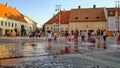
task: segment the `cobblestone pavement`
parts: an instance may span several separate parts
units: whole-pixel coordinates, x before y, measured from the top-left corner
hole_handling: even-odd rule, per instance
[[[47,37],[44,36],[39,38],[33,37],[32,38],[26,37],[14,37],[8,38],[10,37],[2,36],[4,37],[0,37],[0,42],[34,42],[45,41],[47,40]],[[108,44],[114,44],[115,42],[115,38],[113,37],[107,37],[106,42]],[[61,40],[65,42],[65,37],[61,36],[63,37],[59,37],[60,39]],[[101,36],[101,43],[103,43],[103,38]],[[81,39],[81,38],[80,36],[79,39],[79,43]],[[6,41],[6,40],[7,40],[8,41]],[[18,41],[15,41],[16,40]]]
[[[119,68],[120,66],[120,51],[99,51],[101,52],[85,53],[81,54],[77,53],[73,54],[69,54],[55,55],[43,56],[31,57],[27,57],[15,59],[11,59],[14,60],[12,61],[10,59],[6,59],[7,62],[5,63],[9,63],[8,66],[1,66],[4,68]],[[9,64],[12,62],[14,62],[14,64],[16,60],[19,60],[19,62],[16,62],[16,65],[10,66]],[[5,61],[6,60],[1,60],[1,62]]]
[[[107,49],[100,48],[100,49],[93,47],[95,48],[90,48],[92,47],[87,45],[91,45],[91,44],[84,42],[79,42],[80,48],[80,52],[74,52],[70,53],[58,54],[59,55],[54,54],[56,50],[52,51],[45,51],[44,47],[48,46],[47,45],[47,42],[45,38],[39,39],[28,39],[30,40],[24,39],[8,39],[4,39],[0,40],[1,46],[4,46],[10,49],[0,49],[2,50],[10,50],[11,52],[11,48],[7,46],[12,46],[13,48],[12,52],[9,54],[13,53],[13,55],[17,55],[19,53],[18,50],[20,50],[20,55],[22,49],[22,56],[24,53],[24,56],[20,57],[16,57],[6,58],[0,59],[0,68],[119,68],[120,66],[120,47],[119,45],[115,45],[114,43],[114,38],[113,37],[111,38],[106,38],[108,39],[107,44]],[[66,40],[60,39],[59,47],[60,46],[65,46],[67,45],[65,41]],[[55,41],[53,41],[52,44],[54,47],[58,47],[58,43]],[[71,43],[74,45],[74,42]],[[113,41],[109,42],[111,40],[113,40]],[[103,42],[102,40],[101,43]],[[4,53],[3,51],[1,52]],[[7,41],[7,45],[6,43]],[[102,43],[101,45],[103,45]]]

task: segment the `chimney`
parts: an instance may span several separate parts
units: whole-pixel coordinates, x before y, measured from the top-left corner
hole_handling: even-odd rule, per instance
[[[63,12],[65,12],[65,9],[63,9]]]
[[[6,2],[5,6],[8,7],[8,3]]]
[[[93,5],[93,8],[96,8],[96,5]]]
[[[16,7],[13,8],[16,9]]]
[[[82,7],[78,6],[78,10],[79,9]]]
[[[55,16],[54,12],[53,15],[54,16]]]

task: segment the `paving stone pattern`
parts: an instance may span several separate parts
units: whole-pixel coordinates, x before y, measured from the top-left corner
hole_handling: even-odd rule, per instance
[[[78,54],[80,53],[72,54],[68,54],[49,56],[43,56],[35,57],[31,57],[31,60],[26,60],[26,58],[21,58],[19,59],[20,61],[18,65],[14,67],[15,66],[4,66],[4,68],[119,68],[120,66],[120,51],[113,51],[111,52],[100,52],[88,53]]]

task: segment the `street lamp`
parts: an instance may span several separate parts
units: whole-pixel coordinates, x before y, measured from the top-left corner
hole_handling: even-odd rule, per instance
[[[115,13],[116,21],[116,25],[118,28],[118,33],[119,31],[119,3],[120,1],[119,0],[114,2],[116,2],[116,4],[115,9],[116,7]]]
[[[55,12],[56,10],[58,14],[56,18],[57,19],[56,23],[57,22],[56,24],[58,25],[58,33],[60,33],[60,20],[59,22],[60,17],[59,19],[60,15],[59,13],[61,10],[61,5],[56,5],[55,10]]]
[[[61,5],[56,5],[55,8],[55,12],[56,10],[58,14],[56,18],[56,23],[58,26],[58,44],[57,49],[57,53],[59,53],[59,48],[58,50],[59,44],[59,40],[60,28],[60,23],[59,18],[60,20],[59,16],[60,17],[59,13],[61,10]]]

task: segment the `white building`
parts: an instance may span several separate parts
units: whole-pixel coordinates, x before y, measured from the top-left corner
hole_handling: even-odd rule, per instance
[[[4,6],[4,4],[0,4],[0,37],[2,35],[6,35],[8,31],[14,30],[17,29],[17,33],[20,34],[21,34],[21,29],[23,25],[25,31],[29,32],[30,31],[30,27],[32,30],[36,27],[37,27],[37,23],[36,23],[32,20],[29,18],[27,18],[22,14],[15,8],[13,8],[9,6],[8,6],[7,2]],[[29,22],[32,21],[32,24]],[[33,26],[35,27],[31,27],[32,26]]]

